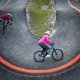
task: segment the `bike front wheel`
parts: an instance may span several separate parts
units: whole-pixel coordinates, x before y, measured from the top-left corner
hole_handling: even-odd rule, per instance
[[[43,62],[45,57],[43,56],[41,56],[42,51],[37,51],[33,54],[35,55],[33,56],[35,61],[38,62]]]
[[[55,49],[52,53],[52,57],[55,61],[59,61],[62,60],[63,56],[63,51],[59,49]]]

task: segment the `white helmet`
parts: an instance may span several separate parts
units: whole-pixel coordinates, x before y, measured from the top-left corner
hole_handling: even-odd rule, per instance
[[[11,13],[7,13],[8,16],[12,17],[12,14]]]
[[[50,31],[47,31],[44,33],[50,35]]]

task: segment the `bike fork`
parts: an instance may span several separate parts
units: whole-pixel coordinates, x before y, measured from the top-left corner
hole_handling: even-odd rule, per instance
[[[55,49],[53,47],[53,53],[54,51],[57,56],[57,53]]]

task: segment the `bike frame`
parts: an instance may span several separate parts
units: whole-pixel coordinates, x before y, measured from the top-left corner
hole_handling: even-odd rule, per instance
[[[46,52],[48,53],[53,49],[54,51],[54,46],[50,46],[49,50]]]
[[[49,54],[49,53],[53,48],[53,52],[55,49],[54,48],[54,44],[53,46],[50,46],[49,50],[48,50],[44,56],[44,57]],[[43,54],[43,53],[42,52],[42,54]]]

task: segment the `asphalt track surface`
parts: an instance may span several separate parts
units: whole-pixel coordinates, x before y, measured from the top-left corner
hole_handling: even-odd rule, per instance
[[[33,55],[36,50],[42,49],[37,45],[37,41],[38,41],[40,37],[39,37],[32,35],[28,28],[26,18],[26,13],[25,8],[26,10],[26,5],[28,5],[28,0],[24,0],[24,2],[21,0],[16,0],[18,1],[12,0],[8,1],[10,0],[3,1],[1,0],[0,2],[0,6],[3,6],[0,9],[4,12],[10,12],[12,13],[14,17],[13,20],[13,24],[12,26],[8,26],[7,30],[5,35],[1,35],[0,33],[0,56],[4,58],[7,61],[16,66],[18,66],[27,69],[48,69],[63,65],[64,64],[68,63],[70,61],[80,53],[80,26],[80,13],[79,13],[74,9],[70,6],[67,0],[55,0],[55,4],[57,12],[56,15],[56,22],[55,26],[56,34],[53,35],[53,40],[56,45],[55,47],[57,47],[63,50],[64,54],[64,57],[62,61],[56,62],[51,58],[52,57],[46,59],[45,62],[41,63],[34,62]],[[55,75],[49,77],[45,77],[45,74],[44,77],[40,79],[42,80],[43,79],[49,79],[47,78],[54,80],[52,79],[59,80],[57,79],[66,80],[68,76],[69,80],[75,80],[76,78],[80,79],[79,75],[80,71],[80,64],[73,69],[68,71],[67,70],[66,68],[66,73],[61,73],[59,76],[56,72],[57,76],[53,76]],[[4,69],[4,67],[1,66],[1,70],[0,74],[4,76],[1,80],[7,79],[8,80],[10,79],[10,77],[14,80],[19,78],[19,80],[24,80],[28,79],[28,75],[27,77],[28,74],[24,77],[18,74],[15,74],[15,70],[14,73],[8,72],[5,70]],[[75,74],[77,75],[73,77],[70,77],[70,74],[73,73],[72,75],[76,75]],[[40,78],[39,77],[37,78],[33,78],[36,79]],[[5,68],[6,69],[9,70],[8,68]],[[29,77],[29,78],[34,79],[30,77]],[[47,76],[49,75],[47,74],[46,74]],[[3,5],[4,4],[5,4],[7,5]],[[33,75],[32,73],[31,76]],[[5,75],[4,73],[5,71]],[[43,76],[42,74],[41,76]],[[13,79],[12,77],[13,75]],[[58,79],[57,77],[58,75]],[[7,4],[6,3],[7,1]]]

